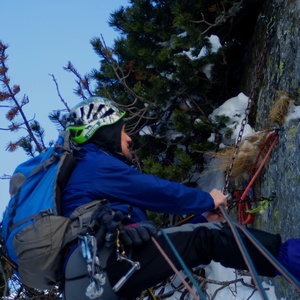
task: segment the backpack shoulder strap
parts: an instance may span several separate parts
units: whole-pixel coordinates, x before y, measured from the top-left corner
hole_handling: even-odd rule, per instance
[[[39,165],[35,168],[32,171],[29,176],[29,177],[32,176],[42,170],[45,169],[59,158],[57,155],[56,156],[54,151],[52,154],[46,161]]]

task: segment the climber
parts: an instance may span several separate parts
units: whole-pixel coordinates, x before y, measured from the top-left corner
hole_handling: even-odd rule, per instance
[[[91,269],[87,268],[85,251],[80,241],[69,246],[65,260],[65,280],[63,289],[64,299],[68,300],[99,299],[131,299],[147,289],[170,277],[174,272],[158,251],[150,237],[154,237],[170,257],[177,268],[181,268],[160,231],[156,231],[154,225],[147,217],[146,210],[159,213],[189,215],[200,215],[196,224],[188,224],[164,229],[164,230],[189,268],[209,263],[213,260],[220,263],[224,266],[239,269],[247,269],[230,228],[216,221],[222,221],[218,210],[221,205],[226,208],[227,204],[226,198],[222,192],[216,189],[208,193],[196,188],[188,187],[178,183],[160,179],[153,175],[144,175],[131,164],[130,144],[132,139],[126,134],[123,118],[125,113],[110,100],[100,97],[92,97],[76,105],[69,114],[67,121],[67,130],[74,142],[79,145],[77,165],[63,193],[62,211],[67,218],[80,205],[97,200],[105,199],[94,213],[91,219],[93,234],[97,237],[99,264],[96,259],[90,266],[99,266],[101,275],[98,283],[91,287]],[[300,280],[300,239],[289,240],[283,243],[279,234],[273,234],[253,229],[249,229],[271,254],[278,259],[296,278]],[[276,268],[240,233],[259,275],[274,277],[277,273]],[[101,296],[95,296],[94,291],[98,289],[97,284],[101,286]],[[118,282],[125,275],[127,279],[118,287]],[[135,271],[130,271],[135,267]]]

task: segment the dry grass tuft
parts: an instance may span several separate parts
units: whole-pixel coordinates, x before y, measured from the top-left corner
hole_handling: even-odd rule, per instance
[[[283,125],[285,121],[285,119],[288,113],[290,104],[294,101],[286,92],[281,91],[277,91],[277,93],[278,97],[273,106],[269,114],[269,118],[272,123],[274,124]]]
[[[245,138],[240,144],[237,151],[237,154],[233,163],[232,174],[231,172],[230,181],[235,183],[235,186],[239,184],[246,178],[250,176],[253,170],[254,164],[260,149],[266,138],[269,135],[270,131],[263,131],[265,132],[260,132],[250,137]],[[218,166],[219,170],[227,171],[229,169],[235,150],[235,145],[227,148],[222,151],[213,154],[211,155],[219,159],[220,162]],[[264,154],[261,155],[262,158],[258,161],[258,165],[263,158]],[[207,172],[215,171],[217,170],[207,170]]]

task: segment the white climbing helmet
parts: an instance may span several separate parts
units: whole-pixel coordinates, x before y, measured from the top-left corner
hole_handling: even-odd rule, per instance
[[[122,118],[123,118],[126,112],[122,111],[118,106],[108,99],[101,97],[92,97],[88,99],[81,102],[77,105],[71,110],[67,119],[66,129],[70,134],[71,137],[76,143],[81,144],[89,140],[93,135],[100,127],[109,125],[113,124],[117,122]]]

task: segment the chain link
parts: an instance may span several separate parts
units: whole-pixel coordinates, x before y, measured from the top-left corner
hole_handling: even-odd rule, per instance
[[[258,81],[260,78],[263,65],[267,50],[269,41],[270,41],[270,37],[274,23],[273,21],[269,21],[267,25],[267,30],[265,42],[259,60],[254,80],[250,93],[250,95],[248,99],[248,103],[245,111],[245,115],[241,123],[241,127],[236,140],[234,150],[233,156],[232,156],[230,165],[227,172],[226,172],[224,189],[223,190],[224,195],[228,192],[228,188],[234,165],[236,157],[238,153],[239,147],[242,140],[245,127],[248,122],[249,117],[251,110],[252,103],[252,99],[254,99],[256,90],[257,89]]]

